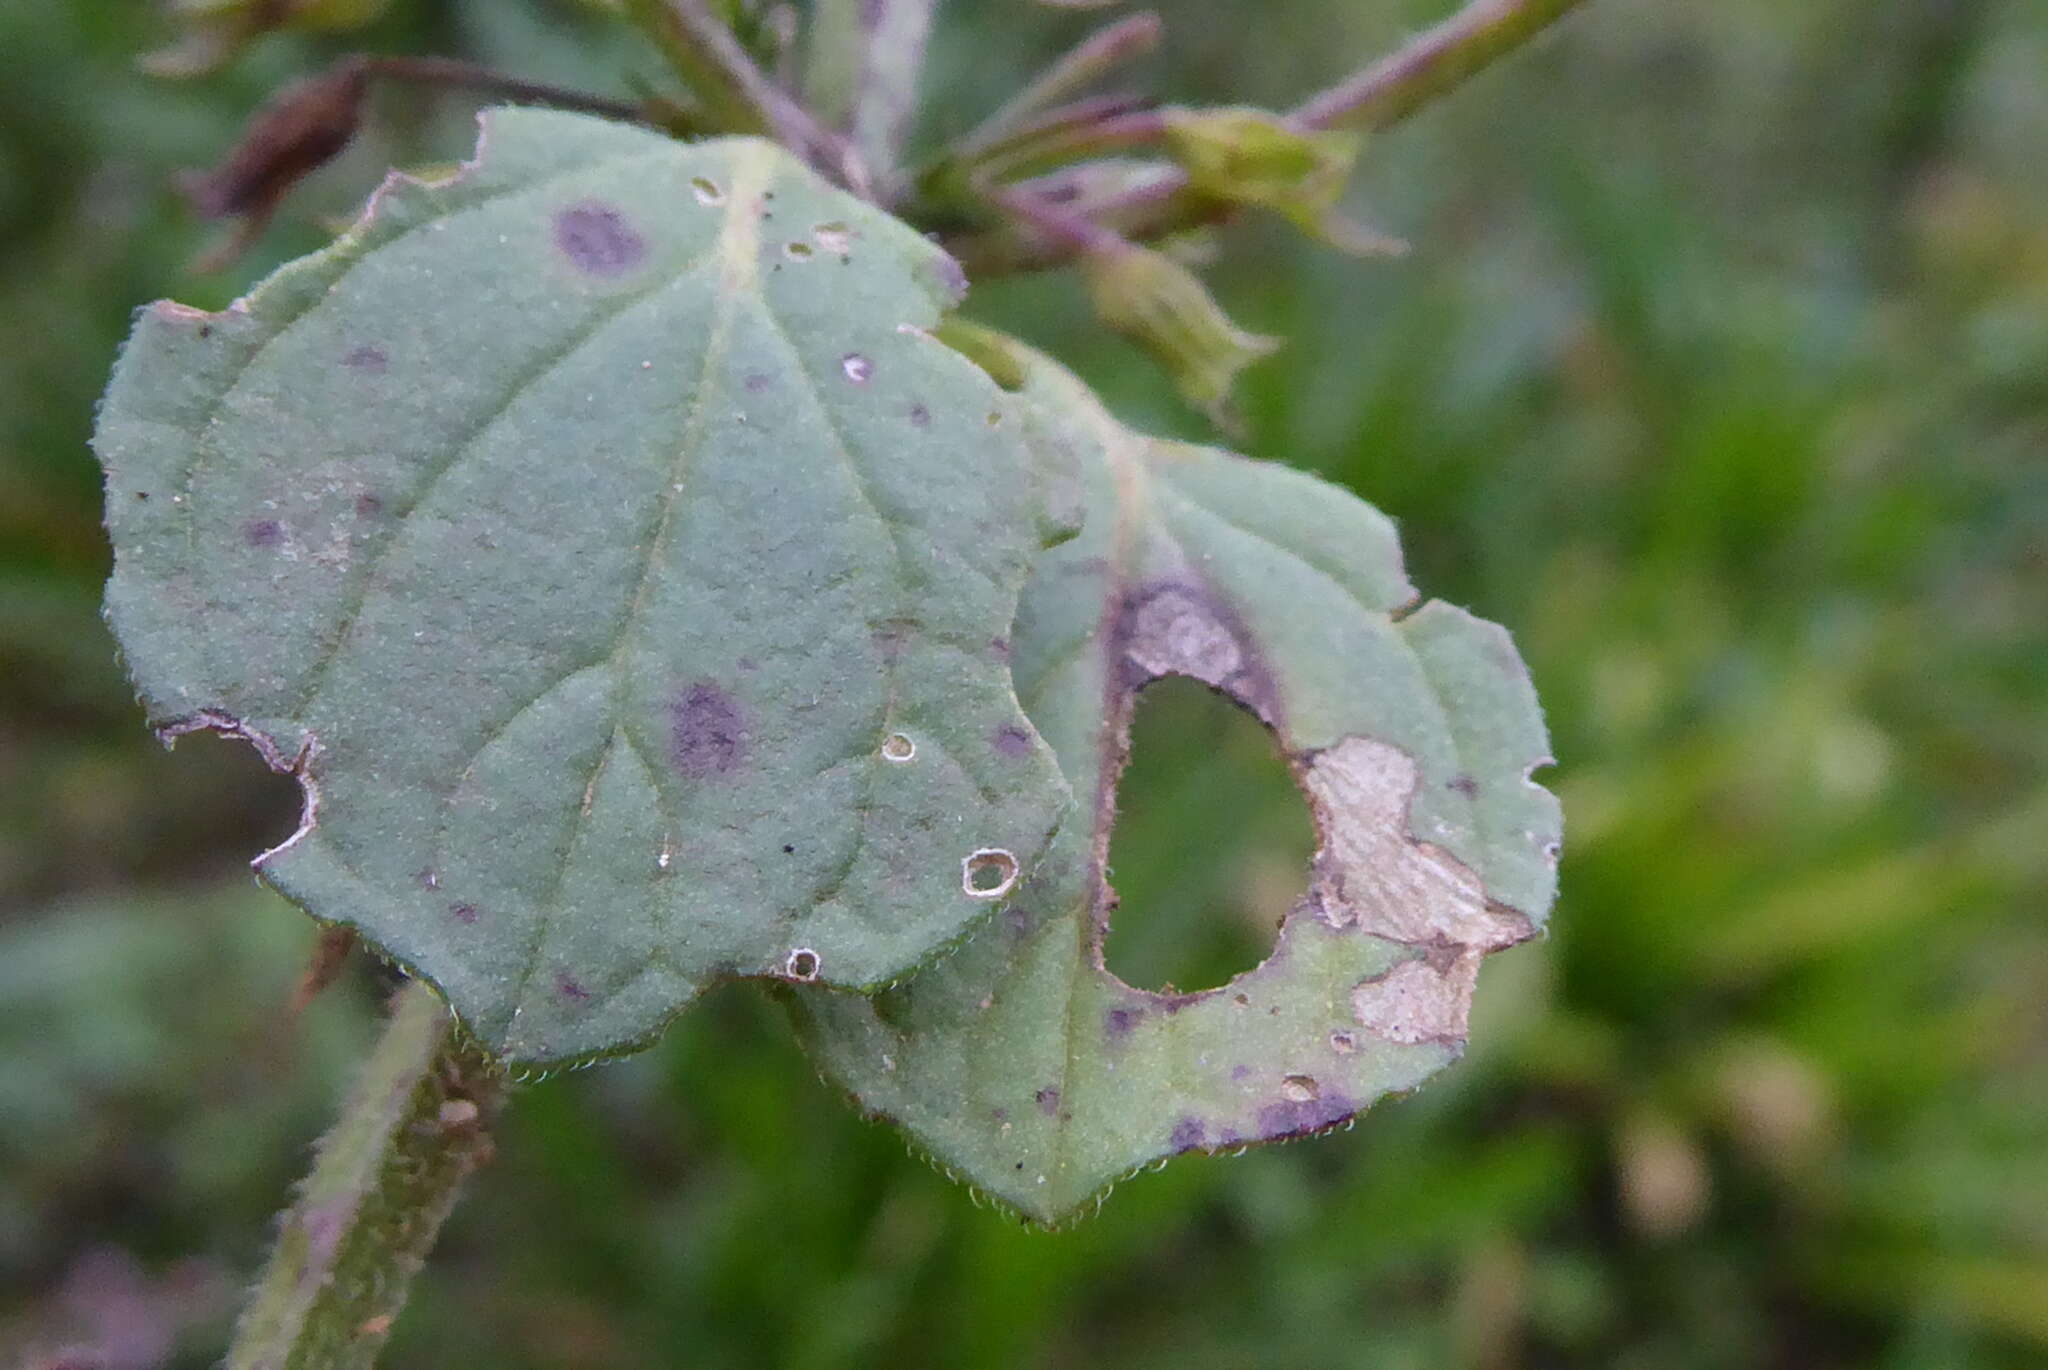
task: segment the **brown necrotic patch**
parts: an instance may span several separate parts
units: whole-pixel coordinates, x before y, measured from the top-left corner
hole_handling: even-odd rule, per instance
[[[1278,690],[1254,639],[1233,607],[1204,584],[1187,579],[1141,586],[1125,598],[1116,633],[1123,678],[1132,691],[1155,679],[1175,674],[1190,677],[1227,694],[1276,731],[1282,724]]]
[[[1354,1016],[1363,1029],[1398,1045],[1417,1045],[1429,1041],[1460,1047],[1467,1036],[1470,1006],[1482,953],[1468,950],[1444,963],[1429,956],[1402,962],[1385,973],[1356,985],[1350,997]]]
[[[1419,946],[1440,943],[1486,951],[1513,945],[1534,935],[1533,925],[1522,913],[1490,902],[1478,875],[1443,847],[1411,836],[1409,810],[1420,778],[1417,763],[1401,748],[1370,738],[1353,736],[1313,756],[1302,777],[1315,811],[1320,842],[1314,889],[1321,917],[1334,928],[1354,926],[1387,940]]]
[[[585,201],[558,211],[553,220],[553,235],[556,246],[576,268],[594,276],[615,276],[630,270],[645,260],[647,245],[616,207],[599,201]]]
[[[749,738],[745,714],[737,700],[713,682],[699,681],[678,692],[670,705],[670,757],[678,772],[691,779],[716,778],[734,773],[745,763]]]
[[[1420,780],[1419,766],[1403,749],[1371,738],[1351,737],[1313,757],[1303,772],[1321,836],[1311,902],[1324,923],[1417,948],[1422,953],[1354,986],[1350,1005],[1358,1026],[1383,1040],[1409,1046],[1432,1042],[1457,1047],[1464,1041],[1479,963],[1486,953],[1527,940],[1536,930],[1525,914],[1489,899],[1479,876],[1444,847],[1412,837],[1409,812]]]

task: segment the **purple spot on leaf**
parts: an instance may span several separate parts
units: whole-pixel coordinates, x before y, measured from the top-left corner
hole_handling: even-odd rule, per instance
[[[375,494],[365,493],[357,497],[354,506],[356,514],[362,518],[373,518],[381,514],[385,508],[383,499]]]
[[[284,539],[284,529],[276,519],[253,519],[244,524],[242,531],[245,543],[250,547],[265,548],[278,546]]]
[[[1471,775],[1460,774],[1453,777],[1446,783],[1448,788],[1463,795],[1469,799],[1476,798],[1479,792],[1478,782]]]
[[[1020,725],[1006,724],[996,729],[991,738],[992,747],[1002,756],[1013,759],[1020,759],[1030,756],[1034,750],[1030,733]]]
[[[1202,1121],[1193,1117],[1184,1117],[1174,1127],[1170,1136],[1170,1144],[1175,1154],[1194,1149],[1204,1144],[1206,1129]]]
[[[1126,1036],[1132,1031],[1142,1014],[1142,1010],[1123,1008],[1114,1008],[1107,1011],[1104,1018],[1105,1030],[1113,1038]]]
[[[740,767],[745,759],[748,737],[745,718],[737,701],[724,690],[708,681],[689,685],[671,704],[671,757],[678,771],[687,777],[698,779],[729,775]]]
[[[1263,1105],[1258,1112],[1256,1122],[1259,1133],[1268,1139],[1304,1135],[1336,1126],[1352,1116],[1358,1107],[1343,1095],[1325,1094],[1311,1099],[1287,1099]]]
[[[343,356],[343,364],[349,368],[373,375],[385,374],[389,361],[388,355],[383,348],[368,343],[353,348]]]
[[[604,276],[618,275],[638,265],[646,255],[646,244],[615,207],[593,201],[572,206],[557,213],[554,220],[554,239],[557,246],[573,265],[589,274]]]
[[[587,1002],[591,997],[590,992],[568,973],[559,973],[556,978],[556,990],[563,999],[578,1003]]]
[[[1037,1090],[1034,1097],[1040,1112],[1048,1117],[1057,1116],[1061,1094],[1057,1088],[1048,1087]]]
[[[466,902],[459,902],[449,905],[449,913],[457,921],[466,925],[473,925],[478,922],[480,915],[480,910],[475,904]]]
[[[912,405],[908,413],[909,420],[913,426],[921,428],[929,427],[931,420],[930,410],[922,403]]]
[[[755,372],[747,374],[743,383],[746,390],[750,393],[760,393],[769,389],[772,384],[771,377],[763,373]]]

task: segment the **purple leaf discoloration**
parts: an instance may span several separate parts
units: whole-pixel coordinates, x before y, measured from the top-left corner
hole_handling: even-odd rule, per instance
[[[638,266],[647,256],[647,244],[616,207],[597,201],[587,201],[558,211],[553,222],[554,244],[575,267],[589,275],[618,276]]]
[[[1012,759],[1021,759],[1031,756],[1033,749],[1031,736],[1027,730],[1018,725],[1004,725],[995,730],[991,737],[991,745],[1000,755]]]
[[[1261,1138],[1274,1139],[1309,1135],[1340,1125],[1359,1111],[1359,1106],[1341,1094],[1325,1093],[1318,1097],[1303,1099],[1282,1099],[1263,1105],[1256,1114],[1256,1125]]]
[[[677,771],[689,779],[706,779],[729,775],[744,765],[749,735],[745,715],[737,700],[717,685],[703,680],[680,692],[671,704],[670,754]]]

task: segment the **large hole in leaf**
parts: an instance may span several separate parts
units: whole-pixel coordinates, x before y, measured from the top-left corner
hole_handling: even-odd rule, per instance
[[[1170,677],[1147,686],[1139,697],[1129,763],[1123,774],[1110,852],[1110,881],[1121,903],[1112,915],[1105,953],[1109,969],[1134,987],[1185,991],[1214,987],[1257,965],[1270,952],[1280,920],[1304,888],[1315,839],[1308,809],[1269,730],[1237,704],[1189,678]]]

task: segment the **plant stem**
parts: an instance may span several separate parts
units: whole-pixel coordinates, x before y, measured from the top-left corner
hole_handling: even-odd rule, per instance
[[[961,139],[956,153],[963,160],[972,160],[976,154],[1007,138],[1035,115],[1071,97],[1100,80],[1116,68],[1156,48],[1164,28],[1156,12],[1142,11],[1097,31],[1055,61],[1031,83]]]
[[[460,1037],[439,998],[419,981],[408,981],[393,997],[388,1024],[333,1127],[318,1143],[314,1167],[284,1217],[272,1254],[237,1328],[226,1370],[364,1370],[372,1363],[466,1177],[491,1155],[487,1131],[505,1095],[504,1076]]]
[[[828,129],[759,68],[729,26],[713,13],[706,0],[632,0],[631,10],[709,111],[720,131],[767,135],[838,183],[862,195],[870,195],[869,176],[846,138]]]
[[[990,184],[1018,179],[1081,160],[1158,145],[1166,135],[1167,119],[1161,111],[1149,109],[1130,109],[1102,114],[1076,110],[1084,117],[1048,119],[1042,127],[1025,129],[987,150],[973,171]]]
[[[917,91],[936,0],[869,0],[861,6],[861,65],[851,127],[854,145],[884,196],[901,178],[898,168],[903,147],[916,110]]]
[[[1529,41],[1584,0],[1472,0],[1459,13],[1422,33],[1402,48],[1304,102],[1288,118],[1303,128],[1349,128],[1377,131],[1392,127]],[[1194,192],[1184,171],[1163,164],[1150,176],[1129,175],[1130,191],[1094,199],[1089,216],[1133,240],[1146,241],[1228,217],[1230,206]],[[1073,258],[1071,241],[1031,223],[1012,220],[949,237],[945,244],[972,276],[998,275],[1057,266]]]
[[[585,112],[626,121],[644,121],[648,115],[642,102],[609,98],[509,76],[476,64],[451,58],[424,56],[380,56],[358,58],[368,75],[438,86],[470,89],[514,100]]]
[[[863,64],[861,15],[863,0],[812,0],[803,39],[804,56],[801,88],[803,101],[824,126],[839,129],[851,128],[856,107]]]
[[[1373,131],[1389,128],[1528,41],[1583,0],[1475,0],[1457,14],[1418,35],[1404,47],[1306,101],[1293,112],[1293,121],[1311,129],[1352,128]]]

